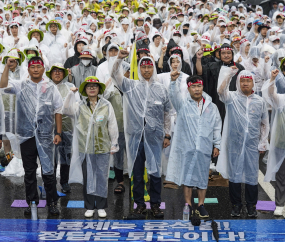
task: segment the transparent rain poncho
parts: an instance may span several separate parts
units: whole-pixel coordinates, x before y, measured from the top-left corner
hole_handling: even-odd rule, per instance
[[[251,44],[248,40],[243,42],[240,44],[240,55],[242,56],[243,60],[243,61],[247,59],[248,57],[249,51],[248,54],[246,54],[245,49],[248,44],[251,45]]]
[[[177,120],[168,163],[166,180],[171,181],[179,185],[194,186],[203,189],[207,189],[209,171],[213,147],[220,149],[222,121],[217,106],[212,101],[211,97],[203,91],[203,97],[205,101],[203,105],[203,109],[201,115],[197,106],[197,102],[192,99],[189,93],[185,98],[182,97],[180,91],[180,78],[175,81],[171,81],[169,88],[169,95],[172,103],[177,112]]]
[[[264,59],[260,58],[261,57],[261,53],[259,48],[255,46],[250,49],[249,53],[249,57],[244,63],[245,70],[249,71],[250,73],[254,75],[255,87],[255,93],[261,96],[261,89],[265,81],[269,78],[270,72],[270,66],[271,62],[269,62],[265,63]],[[256,65],[253,61],[253,57],[258,59],[258,63]]]
[[[86,159],[87,173],[87,194],[95,195],[106,198],[108,193],[108,182],[110,162],[110,152],[117,152],[119,148],[117,143],[118,137],[118,129],[114,111],[111,104],[105,98],[100,98],[93,113],[85,100],[76,103],[75,95],[71,90],[65,99],[62,113],[70,117],[74,120],[73,142],[72,143],[73,151],[70,168],[69,183],[78,183],[83,184],[82,162]]]
[[[285,49],[283,48],[278,49],[274,54],[273,54],[271,58],[272,60],[272,65],[271,70],[277,69],[280,70],[280,67],[281,61],[285,56]]]
[[[274,108],[275,114],[271,130],[270,146],[267,163],[267,169],[266,174],[264,180],[266,182],[275,181],[275,176],[284,161],[285,157],[285,121],[285,94],[277,94],[277,89],[275,83],[276,80],[271,83],[269,79],[264,85],[262,89],[263,98]]]
[[[20,144],[35,136],[35,138],[38,152],[43,174],[53,174],[54,170],[54,146],[53,141],[54,137],[55,117],[55,113],[58,109],[61,114],[62,100],[56,86],[49,81],[44,79],[37,84],[27,79],[28,80],[18,81],[9,80],[8,88],[3,89],[5,93],[16,94],[16,131],[15,135],[8,132],[6,134],[11,143],[12,148],[16,157],[21,159]]]
[[[240,87],[240,82],[241,76],[251,77],[254,83],[254,77],[248,70],[241,71],[237,78],[236,85],[237,91],[229,91],[229,87],[231,79],[238,72],[229,67],[222,66],[218,82],[218,93],[221,101],[225,103],[226,113],[223,130],[220,154],[218,158],[217,169],[225,179],[235,183],[244,183],[252,185],[258,185],[259,155],[259,151],[266,151],[268,148],[268,143],[267,139],[269,132],[269,126],[268,113],[265,101],[259,96],[254,94],[254,93],[248,96],[244,95]]]
[[[280,37],[280,44],[279,49],[284,48],[285,48],[285,34],[282,34],[278,37]]]
[[[143,57],[138,64],[138,71],[139,81],[129,79],[123,76],[122,63],[123,60],[119,59],[114,64],[111,76],[115,84],[123,92],[124,120],[124,128],[128,161],[128,170],[129,176],[131,176],[133,168],[137,155],[139,145],[143,137],[144,140],[144,146],[146,157],[146,166],[148,173],[154,175],[152,176],[160,177],[161,173],[161,154],[164,135],[170,133],[170,117],[169,113],[171,106],[166,88],[157,81],[157,77],[155,64],[150,57]],[[141,62],[146,60],[151,61],[154,67],[153,74],[149,81],[146,81],[142,76],[140,69]]]

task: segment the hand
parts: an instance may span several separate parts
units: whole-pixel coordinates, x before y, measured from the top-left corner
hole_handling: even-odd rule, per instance
[[[64,48],[66,48],[68,44],[66,42],[64,45]]]
[[[69,76],[70,74],[71,76],[72,72],[70,68],[69,68],[67,68]]]
[[[265,56],[264,61],[265,59],[265,63],[267,63],[269,61],[270,57],[269,56]]]
[[[17,44],[19,40],[19,38],[17,36],[14,40],[14,44]]]
[[[188,43],[187,42],[186,48],[189,49],[190,48],[190,44]]]
[[[279,70],[277,69],[273,70],[271,72],[271,78],[270,82],[274,81],[279,72]]]
[[[126,43],[124,42],[122,42],[121,45],[122,46]]]
[[[241,56],[239,57],[237,62],[240,63],[242,62],[242,57]]]
[[[170,140],[166,138],[164,138],[163,144],[163,148],[168,148],[166,147],[170,146]]]
[[[196,55],[197,59],[201,59],[203,56],[204,51],[201,49],[196,53]]]
[[[209,30],[213,30],[214,26],[215,25],[210,25]]]
[[[268,37],[267,39],[266,37],[265,42],[268,43],[269,41]]]
[[[259,42],[262,44],[263,44],[264,40],[263,39]]]
[[[69,89],[75,93],[78,91],[78,88],[74,87],[72,87]]]
[[[8,58],[7,61],[7,66],[10,68],[13,66],[16,61],[14,58]]]
[[[225,35],[223,34],[222,35],[221,33],[220,38],[222,41],[225,37]]]
[[[165,55],[167,48],[167,46],[163,46],[165,47],[162,47],[161,52],[162,50],[163,55]]]
[[[56,146],[57,145],[62,141],[60,136],[59,135],[55,135],[53,142]]]
[[[129,54],[129,53],[126,49],[122,49],[122,51],[121,49],[118,55],[118,59],[122,59],[126,58]]]
[[[219,154],[219,149],[215,148],[213,150],[213,156],[214,158],[218,156]]]
[[[181,73],[177,71],[173,71],[170,73],[171,79],[171,81],[176,81],[177,77],[178,78],[180,74]]]

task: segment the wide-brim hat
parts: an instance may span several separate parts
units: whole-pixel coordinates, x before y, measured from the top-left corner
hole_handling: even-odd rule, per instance
[[[98,78],[95,76],[89,76],[89,78],[88,76],[80,86],[79,89],[79,93],[83,96],[88,96],[85,90],[85,86],[89,83],[95,83],[99,85],[100,87],[99,94],[103,94],[106,88],[105,84],[100,82]]]
[[[62,69],[64,72],[64,79],[68,74],[68,70],[64,68],[62,64],[58,63],[54,63],[56,64],[53,64],[49,71],[46,71],[46,76],[51,79],[51,73],[54,68]]]
[[[21,65],[22,62],[21,59],[18,54],[16,49],[13,50],[7,53],[7,55],[3,57],[2,65],[3,63],[5,66],[6,62],[6,59],[11,58],[15,59],[19,61],[19,65]]]
[[[51,24],[56,24],[58,27],[60,31],[62,27],[61,25],[58,21],[54,20],[50,20],[46,25],[46,31],[48,31],[48,29]]]
[[[41,30],[37,29],[31,29],[33,30],[29,31],[28,35],[28,39],[31,40],[31,37],[34,32],[38,32],[40,35],[40,42],[43,40],[44,36],[44,34]]]

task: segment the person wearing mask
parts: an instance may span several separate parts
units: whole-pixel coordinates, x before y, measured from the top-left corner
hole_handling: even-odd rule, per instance
[[[277,6],[278,8],[277,2],[274,1],[272,4],[272,8],[269,12],[269,18],[272,18],[274,13],[277,11]]]
[[[16,127],[14,143],[12,145],[15,156],[21,156],[25,173],[24,177],[26,192],[26,201],[29,206],[25,210],[24,215],[31,215],[31,204],[33,200],[37,205],[39,202],[39,198],[37,190],[37,179],[36,174],[37,166],[37,158],[39,157],[46,194],[48,210],[51,215],[60,215],[57,206],[58,195],[57,197],[56,182],[53,163],[54,155],[54,145],[58,145],[61,141],[62,123],[62,99],[58,90],[54,84],[48,80],[42,78],[45,70],[43,60],[39,57],[32,57],[28,63],[28,69],[29,77],[25,76],[19,81],[9,79],[9,67],[15,59],[9,57],[1,78],[0,88],[4,88],[4,92],[16,95]],[[55,124],[57,128],[55,133],[54,129]]]
[[[145,219],[146,206],[144,202],[144,174],[145,160],[148,173],[150,174],[150,198],[151,210],[154,217],[159,218],[164,217],[164,212],[160,209],[161,197],[161,156],[162,148],[167,148],[170,144],[170,116],[169,112],[171,107],[166,88],[161,84],[157,82],[156,72],[154,60],[150,57],[143,57],[138,64],[138,73],[139,81],[129,79],[123,76],[122,63],[124,59],[130,54],[125,50],[120,50],[117,59],[114,63],[111,76],[114,83],[123,93],[124,103],[124,116],[127,120],[124,124],[128,162],[128,171],[130,178],[133,172],[133,192],[134,200],[137,205],[137,207],[129,217],[139,219]]]
[[[93,65],[92,64],[92,60],[94,60],[94,57],[93,57],[90,49],[86,48],[81,51],[79,58],[80,62],[79,64],[72,67],[69,71],[69,81],[75,85],[75,87],[79,88],[82,82],[89,76],[94,76],[96,75],[97,67]]]
[[[267,107],[265,102],[260,96],[255,94],[255,87],[254,76],[251,72],[244,70],[240,72],[236,80],[236,91],[230,91],[229,88],[234,76],[238,73],[239,69],[235,66],[230,67],[224,66],[221,69],[221,74],[219,78],[219,83],[217,90],[220,100],[226,105],[226,114],[222,136],[221,150],[216,169],[225,179],[229,179],[229,193],[232,206],[231,216],[239,218],[242,207],[241,190],[241,183],[245,183],[245,197],[248,217],[257,217],[256,205],[258,198],[258,185],[259,157],[260,153],[264,153],[268,148],[269,120]]]
[[[218,157],[220,148],[222,121],[217,106],[211,102],[211,97],[203,91],[203,80],[198,76],[192,76],[187,78],[188,95],[184,98],[181,94],[180,88],[181,86],[179,77],[180,73],[177,71],[171,71],[171,83],[169,86],[169,94],[171,102],[177,113],[177,119],[169,159],[166,178],[167,181],[171,181],[180,186],[183,185],[185,202],[189,205],[190,218],[193,214],[194,210],[194,205],[192,202],[192,193],[193,187],[197,187],[198,197],[199,201],[198,206],[195,212],[201,218],[207,218],[209,215],[204,206],[204,202],[208,184],[209,171],[211,160],[211,155]]]
[[[203,76],[204,84],[204,92],[211,96],[212,100],[217,106],[219,110],[222,120],[224,120],[225,114],[225,108],[224,104],[220,101],[219,96],[217,92],[218,80],[220,72],[222,66],[235,66],[240,70],[238,71],[245,70],[243,66],[233,61],[234,57],[233,51],[230,45],[224,43],[219,50],[220,57],[220,61],[216,62],[209,62],[205,65],[201,65],[201,60],[203,55],[203,51],[199,50],[196,55],[197,59],[196,63],[197,75]],[[230,84],[229,91],[236,91],[236,74],[232,80]]]
[[[99,81],[96,76],[89,76],[81,83],[79,90],[80,94],[85,98],[81,101],[76,103],[75,94],[79,89],[75,87],[71,88],[64,102],[63,113],[71,117],[74,121],[74,126],[73,151],[70,170],[70,176],[69,183],[79,183],[83,184],[84,206],[87,210],[84,215],[86,218],[93,217],[95,209],[98,209],[98,215],[101,219],[107,216],[105,209],[107,206],[108,184],[110,164],[110,156],[119,150],[118,141],[118,129],[115,115],[112,104],[101,96],[104,92],[105,88],[105,84]]]

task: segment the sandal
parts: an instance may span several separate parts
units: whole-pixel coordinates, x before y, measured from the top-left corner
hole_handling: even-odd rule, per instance
[[[124,191],[125,193],[125,188],[123,184],[117,184],[117,185],[114,190],[114,193],[119,194],[123,193]]]

